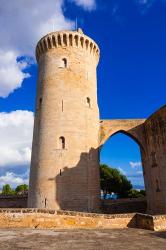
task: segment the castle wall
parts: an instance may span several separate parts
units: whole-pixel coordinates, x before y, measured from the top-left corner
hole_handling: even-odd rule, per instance
[[[142,154],[143,162],[145,171],[144,175],[146,182],[146,190],[148,198],[147,200],[148,204],[148,212],[152,214],[159,214],[166,213],[166,157],[166,106],[156,112],[150,117],[145,121],[143,133],[145,141],[145,150]]]
[[[140,153],[141,151],[143,173],[146,192],[147,202],[147,212],[151,214],[162,214],[166,213],[166,195],[165,197],[166,189],[166,127],[166,105],[156,112],[146,120],[142,119],[118,120],[102,120],[100,128],[100,146],[102,146],[108,138],[116,133],[121,132],[126,134],[132,138],[137,142],[140,147]]]
[[[92,40],[81,33],[77,32],[58,32],[49,34],[38,42],[36,53],[39,67],[38,73],[38,77],[36,107],[34,131],[30,177],[30,185],[28,205],[30,207],[87,211],[95,210],[99,208],[99,200],[100,196],[99,179],[98,144],[99,124],[99,114],[97,100],[96,68],[99,60],[99,51],[96,44]]]
[[[0,208],[27,208],[27,195],[0,195]]]
[[[111,214],[116,214],[129,213],[133,213],[135,212],[140,213],[144,213],[144,215],[147,211],[147,202],[146,197],[140,198],[129,198],[113,200],[102,200],[101,203],[101,211],[102,213]]]
[[[38,42],[36,50],[36,56],[39,68],[38,75],[36,106],[30,176],[30,186],[28,200],[28,207],[85,211],[97,211],[100,207],[99,166],[99,150],[108,138],[116,133],[121,132],[128,135],[136,141],[140,147],[141,156],[147,199],[147,208],[149,213],[153,214],[162,213],[166,213],[166,167],[166,107],[162,108],[146,120],[142,119],[99,120],[99,113],[97,101],[97,88],[96,69],[99,59],[99,49],[97,45],[93,40],[86,36],[80,31],[68,31],[54,32],[47,35]]]

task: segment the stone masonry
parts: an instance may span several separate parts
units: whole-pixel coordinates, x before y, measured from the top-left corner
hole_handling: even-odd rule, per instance
[[[57,32],[48,34],[38,42],[36,53],[39,69],[37,90],[36,109],[33,141],[30,180],[30,186],[28,206],[33,207],[87,211],[91,211],[99,209],[100,188],[99,187],[99,165],[98,154],[99,132],[99,112],[97,102],[96,66],[99,60],[99,49],[96,43],[79,30],[79,32],[67,31]]]
[[[97,101],[97,88],[96,69],[99,59],[99,49],[96,43],[88,37],[79,29],[78,31],[68,31],[54,32],[47,35],[38,42],[36,50],[36,56],[39,67],[37,90],[36,105],[30,176],[30,187],[28,199],[28,207],[85,211],[98,211],[100,204],[99,165],[99,152],[102,146],[109,137],[119,132],[126,134],[135,140],[140,147],[147,198],[147,209],[150,214],[166,213],[166,122],[166,106],[163,107],[153,115],[147,119],[99,120],[99,113]]]

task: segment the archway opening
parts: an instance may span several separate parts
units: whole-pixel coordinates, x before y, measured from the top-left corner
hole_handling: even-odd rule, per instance
[[[145,198],[145,189],[143,171],[140,148],[141,145],[129,135],[122,131],[119,131],[111,136],[101,147],[100,152],[100,162],[101,168],[100,166],[101,198],[103,199],[118,200],[122,198],[130,198],[128,199],[135,198]],[[116,179],[118,174],[127,181],[131,183],[131,187],[128,182],[128,184],[126,184],[120,188],[121,179]],[[106,169],[105,164],[108,168],[112,168],[112,172]],[[108,182],[103,184],[103,181]],[[108,175],[110,177],[105,177]]]

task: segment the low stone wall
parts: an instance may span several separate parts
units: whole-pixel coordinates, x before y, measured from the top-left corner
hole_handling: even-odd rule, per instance
[[[156,231],[165,231],[166,229],[166,215],[156,215],[152,216],[154,215],[140,214],[136,214],[136,227],[140,228],[145,229]]]
[[[146,229],[156,231],[166,231],[166,215],[161,215],[153,216],[145,214],[137,214],[133,213],[125,214],[119,214],[109,215],[103,214],[87,213],[68,211],[59,211],[44,209],[21,209],[0,209],[0,228],[28,228],[51,229],[121,229],[129,227],[136,228]]]
[[[26,208],[27,206],[27,197],[29,196],[25,195],[0,195],[0,208]]]
[[[146,198],[142,197],[144,198],[134,198],[128,199],[130,198],[125,199],[111,200],[102,200],[101,207],[101,211],[104,213],[110,214],[127,213],[136,213],[134,212],[141,213],[146,213],[147,207],[147,203]]]
[[[126,228],[129,224],[135,227],[135,221],[132,221],[132,218],[136,215],[134,214],[112,215],[97,214],[63,211],[48,210],[42,209],[0,209],[0,228],[43,228],[62,229],[67,228],[65,229],[84,228],[88,229],[95,228],[111,229],[120,228]]]
[[[129,199],[109,200],[102,200],[101,203],[101,213],[111,214],[130,213],[136,213],[134,212],[142,213],[146,213],[146,206],[147,206],[145,198],[131,198],[133,199]],[[28,196],[26,195],[0,195],[0,208],[27,208],[27,200]]]

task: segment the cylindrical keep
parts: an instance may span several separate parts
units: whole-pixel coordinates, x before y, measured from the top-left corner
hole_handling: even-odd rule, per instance
[[[97,102],[97,90],[96,69],[99,58],[99,48],[95,42],[80,31],[62,31],[48,34],[39,41],[36,50],[36,55],[39,67],[38,74],[37,94],[32,153],[28,202],[29,207],[86,211],[96,211],[99,207],[100,196],[99,177],[99,161],[98,157],[99,133],[99,114]]]

